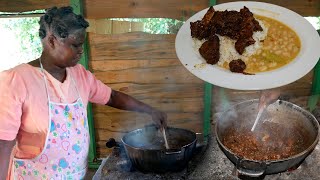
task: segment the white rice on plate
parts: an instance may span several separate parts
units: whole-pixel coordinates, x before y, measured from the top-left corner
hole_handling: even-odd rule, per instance
[[[253,33],[253,38],[256,42],[250,46],[246,47],[244,53],[241,55],[237,52],[235,48],[235,44],[236,40],[234,40],[226,36],[222,36],[218,35],[220,42],[220,51],[219,49],[220,54],[220,58],[217,64],[221,66],[226,62],[228,63],[233,60],[240,59],[242,59],[245,63],[249,57],[254,54],[261,48],[262,48],[262,43],[261,41],[265,39],[267,35],[268,31],[268,27],[261,21],[257,19],[256,19],[259,23],[263,30],[264,31],[257,31]],[[193,38],[193,47],[200,57],[199,49],[201,46],[206,40],[199,40],[195,38]]]

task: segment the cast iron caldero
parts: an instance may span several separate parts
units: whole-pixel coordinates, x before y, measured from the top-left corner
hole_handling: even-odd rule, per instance
[[[217,122],[215,131],[218,143],[221,149],[236,167],[240,174],[253,177],[258,177],[262,175],[280,173],[298,165],[310,154],[318,143],[319,135],[319,124],[316,118],[311,113],[292,103],[283,100],[279,100],[269,106],[265,112],[267,116],[271,117],[271,121],[278,124],[285,129],[289,124],[300,128],[304,128],[304,136],[308,143],[307,144],[300,153],[284,159],[274,160],[259,161],[242,158],[226,147],[223,143],[224,132],[229,128],[234,125],[235,122],[241,120],[241,123],[245,123],[251,129],[257,114],[258,99],[253,100],[249,100],[235,105],[222,113]],[[293,132],[290,136],[296,136]]]
[[[124,145],[126,153],[135,168],[143,172],[151,172],[158,173],[173,172],[180,171],[185,168],[192,156],[195,149],[197,140],[196,135],[194,132],[184,129],[169,127],[166,129],[166,133],[168,141],[170,148],[169,150],[166,149],[163,137],[159,130],[154,126],[150,126],[143,128],[132,131],[128,133],[121,139]]]

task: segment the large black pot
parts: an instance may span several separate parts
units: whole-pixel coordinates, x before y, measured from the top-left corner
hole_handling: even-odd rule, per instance
[[[192,156],[195,149],[197,139],[195,133],[189,130],[169,127],[166,130],[168,142],[170,148],[168,151],[165,147],[164,140],[162,135],[158,129],[154,126],[149,126],[144,128],[143,128],[132,131],[126,134],[122,139],[125,149],[127,155],[131,161],[134,167],[143,172],[152,172],[159,173],[179,171],[185,168]]]
[[[319,124],[316,118],[309,112],[296,105],[289,102],[279,100],[268,107],[264,114],[266,116],[272,117],[271,121],[279,124],[285,130],[288,125],[303,129],[305,133],[304,136],[307,142],[304,150],[297,154],[284,159],[260,161],[255,160],[245,159],[236,154],[229,149],[222,143],[226,130],[235,124],[235,122],[240,121],[244,124],[245,122],[250,130],[257,114],[258,99],[250,100],[237,104],[226,111],[222,113],[216,125],[216,135],[218,143],[221,149],[225,154],[235,165],[240,174],[253,177],[258,177],[262,175],[272,174],[285,171],[300,164],[313,150],[317,144],[319,137]],[[292,133],[291,136],[295,136],[295,133]]]

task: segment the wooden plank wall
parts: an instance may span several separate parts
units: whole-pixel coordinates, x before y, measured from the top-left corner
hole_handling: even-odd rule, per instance
[[[164,18],[183,19],[192,15],[193,13],[205,8],[208,6],[208,0],[151,0],[119,0],[115,1],[93,0],[84,0],[85,5],[86,9],[86,17],[90,19],[109,18],[154,18],[159,17]]]
[[[89,37],[91,50],[90,67],[96,77],[116,90],[129,94],[142,101],[168,113],[169,125],[172,126],[190,129],[197,132],[202,132],[203,90],[203,82],[193,76],[181,65],[175,54],[174,45],[175,35],[153,35],[142,33],[130,33],[114,35],[105,35],[90,33]],[[103,106],[94,105],[93,109],[96,128],[98,147],[98,152],[103,153],[105,141],[111,137],[120,140],[124,133],[151,123],[151,120],[149,116],[137,113],[126,112]]]
[[[200,80],[191,74],[182,66],[175,53],[175,34],[150,34],[142,32],[119,33],[110,29],[100,33],[96,31],[102,28],[95,27],[96,32],[89,31],[89,36],[90,55],[89,68],[95,75],[100,80],[114,89],[128,94],[167,113],[169,126],[184,128],[192,130],[196,132],[202,132],[203,110],[203,91],[204,83]],[[188,18],[192,15],[191,10],[198,11],[207,7],[208,2],[204,0],[196,1],[192,4],[188,1],[184,0],[180,0],[171,2],[155,1],[137,1],[133,2],[120,0],[121,1],[85,1],[86,17],[99,26],[99,21],[107,24],[110,22],[99,18],[134,17],[168,17],[177,19]],[[122,111],[107,106],[93,105],[93,109],[95,125],[98,157],[104,157],[111,151],[105,147],[105,141],[112,137],[119,141],[126,132],[139,128],[151,123],[151,117],[144,114]],[[117,11],[111,10],[117,7]]]
[[[59,7],[64,6],[68,6],[70,1],[71,0],[0,0],[0,12],[20,12],[31,11],[41,9],[46,9],[55,6]]]
[[[144,28],[144,23],[140,22],[139,22],[119,21],[106,19],[87,19],[90,25],[87,29],[87,32],[92,32],[98,34],[118,34],[130,32],[143,32]]]
[[[178,19],[182,19],[189,16],[208,5],[209,1],[199,0],[155,0],[151,1],[147,0],[121,0],[115,1],[93,0],[85,0],[86,13],[86,17],[91,19],[122,17],[146,17],[148,18],[153,17],[174,18]],[[320,0],[256,0],[258,1],[271,3],[286,7],[304,16],[320,16]],[[234,1],[235,0],[217,0],[217,4]]]
[[[125,33],[110,32],[106,33],[100,33],[91,31],[89,34],[90,54],[90,59],[89,66],[91,71],[101,80],[113,88],[133,96],[140,100],[164,111],[168,113],[169,121],[169,125],[189,129],[198,132],[202,132],[202,123],[203,119],[202,114],[204,109],[203,102],[203,82],[192,75],[181,65],[175,54],[175,50],[174,45],[175,35],[163,35],[149,34],[141,32]],[[132,0],[107,1],[99,0],[85,0],[85,12],[86,18],[94,20],[98,22],[105,18],[147,18],[154,17],[171,18],[184,20],[191,16],[193,13],[208,7],[208,0],[188,0],[162,1]],[[95,123],[98,157],[104,157],[111,151],[105,148],[105,141],[112,137],[118,140],[127,132],[140,127],[151,122],[150,117],[143,114],[120,111],[109,107],[104,106],[94,105],[93,110]],[[213,87],[213,117],[223,110],[223,105],[231,105],[245,100],[259,97],[259,91],[238,91],[216,87]],[[301,97],[300,103],[306,104],[309,94],[313,75],[312,77],[312,72],[299,80],[289,85],[282,87],[282,95],[288,96]],[[264,1],[287,7],[305,16],[316,16],[320,14],[319,11],[320,2],[311,0],[307,1],[297,0],[289,1]],[[229,2],[228,0],[218,0],[218,3]]]
[[[213,112],[217,114],[223,111],[228,107],[240,102],[251,99],[259,99],[261,91],[246,91],[234,90],[217,87],[213,88]],[[307,107],[307,102],[310,95],[311,88],[313,76],[313,70],[306,75],[300,79],[294,82],[284,86],[278,88],[281,93],[281,98],[285,100],[289,100],[291,102],[303,107]]]

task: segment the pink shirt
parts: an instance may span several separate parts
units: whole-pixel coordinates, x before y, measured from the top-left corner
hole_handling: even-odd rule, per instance
[[[46,135],[48,128],[48,114],[47,95],[45,87],[45,83],[40,69],[27,64],[23,64],[11,69],[0,73],[0,100],[1,104],[0,117],[0,140],[11,140],[16,139],[18,143],[15,149],[15,157],[20,158],[32,158],[36,156],[41,152],[45,142]],[[71,73],[78,89],[84,104],[87,105],[88,101],[100,104],[106,104],[110,98],[111,92],[111,88],[102,83],[101,81],[97,80],[93,74],[85,69],[82,65],[79,64],[74,67],[67,68],[67,75],[66,80],[62,83],[45,71],[48,82],[49,93],[51,101],[58,102],[64,102],[62,97],[66,98],[67,103],[72,103],[78,99],[78,93],[76,92],[76,88],[71,78]]]

